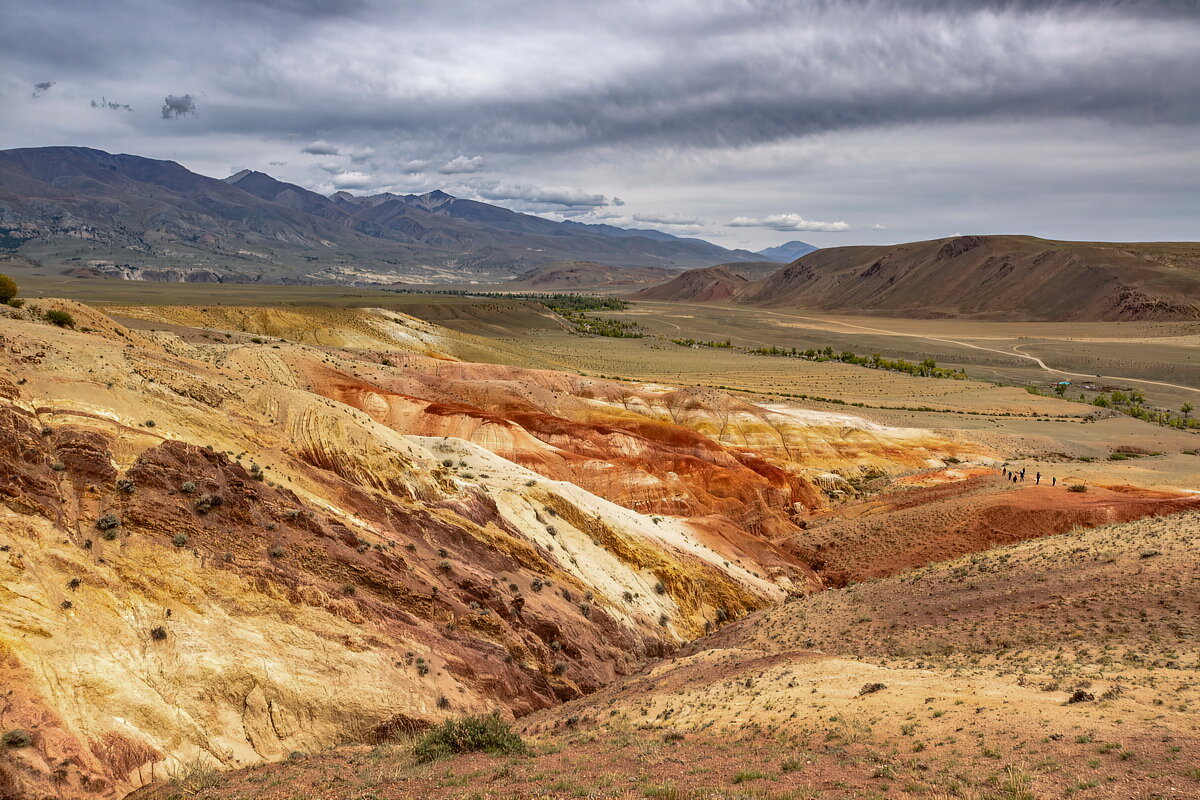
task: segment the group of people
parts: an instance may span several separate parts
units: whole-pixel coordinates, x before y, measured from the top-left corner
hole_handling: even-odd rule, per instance
[[[1023,467],[1019,472],[1011,469],[1006,466],[1002,468],[1002,474],[1013,483],[1024,482],[1026,478],[1026,471]],[[1043,474],[1039,471],[1035,473],[1035,485],[1039,485]],[[1051,475],[1051,485],[1056,487],[1057,478]]]

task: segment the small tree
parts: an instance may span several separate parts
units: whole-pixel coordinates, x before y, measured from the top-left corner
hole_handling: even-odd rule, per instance
[[[12,278],[7,275],[0,274],[0,303],[8,303],[15,298],[18,292],[18,288],[16,283]]]
[[[1184,417],[1188,417],[1194,410],[1194,406],[1189,402],[1185,402],[1181,407],[1181,412]]]

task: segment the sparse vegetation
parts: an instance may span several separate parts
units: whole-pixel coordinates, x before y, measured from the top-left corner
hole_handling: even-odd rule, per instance
[[[46,321],[56,326],[72,328],[75,326],[75,321],[73,316],[68,312],[55,309],[46,312],[45,317]]]
[[[8,275],[0,274],[0,303],[9,304],[15,299],[18,293],[18,287],[14,279]]]
[[[414,746],[413,753],[419,763],[427,763],[470,752],[482,752],[494,755],[523,755],[531,752],[527,744],[513,731],[508,723],[497,713],[485,716],[470,716],[448,720],[425,734]]]

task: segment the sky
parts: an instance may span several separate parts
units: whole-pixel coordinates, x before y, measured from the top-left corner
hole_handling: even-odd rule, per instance
[[[797,239],[824,246],[910,241],[967,233],[1022,233],[1060,239],[1123,241],[1200,239],[1200,0],[1145,2],[1054,0],[588,0],[76,0],[4,1],[0,39],[0,148],[73,144],[170,160],[215,178],[249,167],[324,193],[424,192],[435,188],[555,219],[653,228],[753,250]]]

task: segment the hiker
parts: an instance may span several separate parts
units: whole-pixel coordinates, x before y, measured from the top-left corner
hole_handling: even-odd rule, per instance
[[[1040,471],[1036,473],[1035,480],[1035,485],[1040,485],[1041,474]]]
[[[1023,467],[1020,473],[1020,479],[1023,483],[1025,479],[1026,470]]]
[[[1052,487],[1056,486],[1056,477],[1052,477]]]

